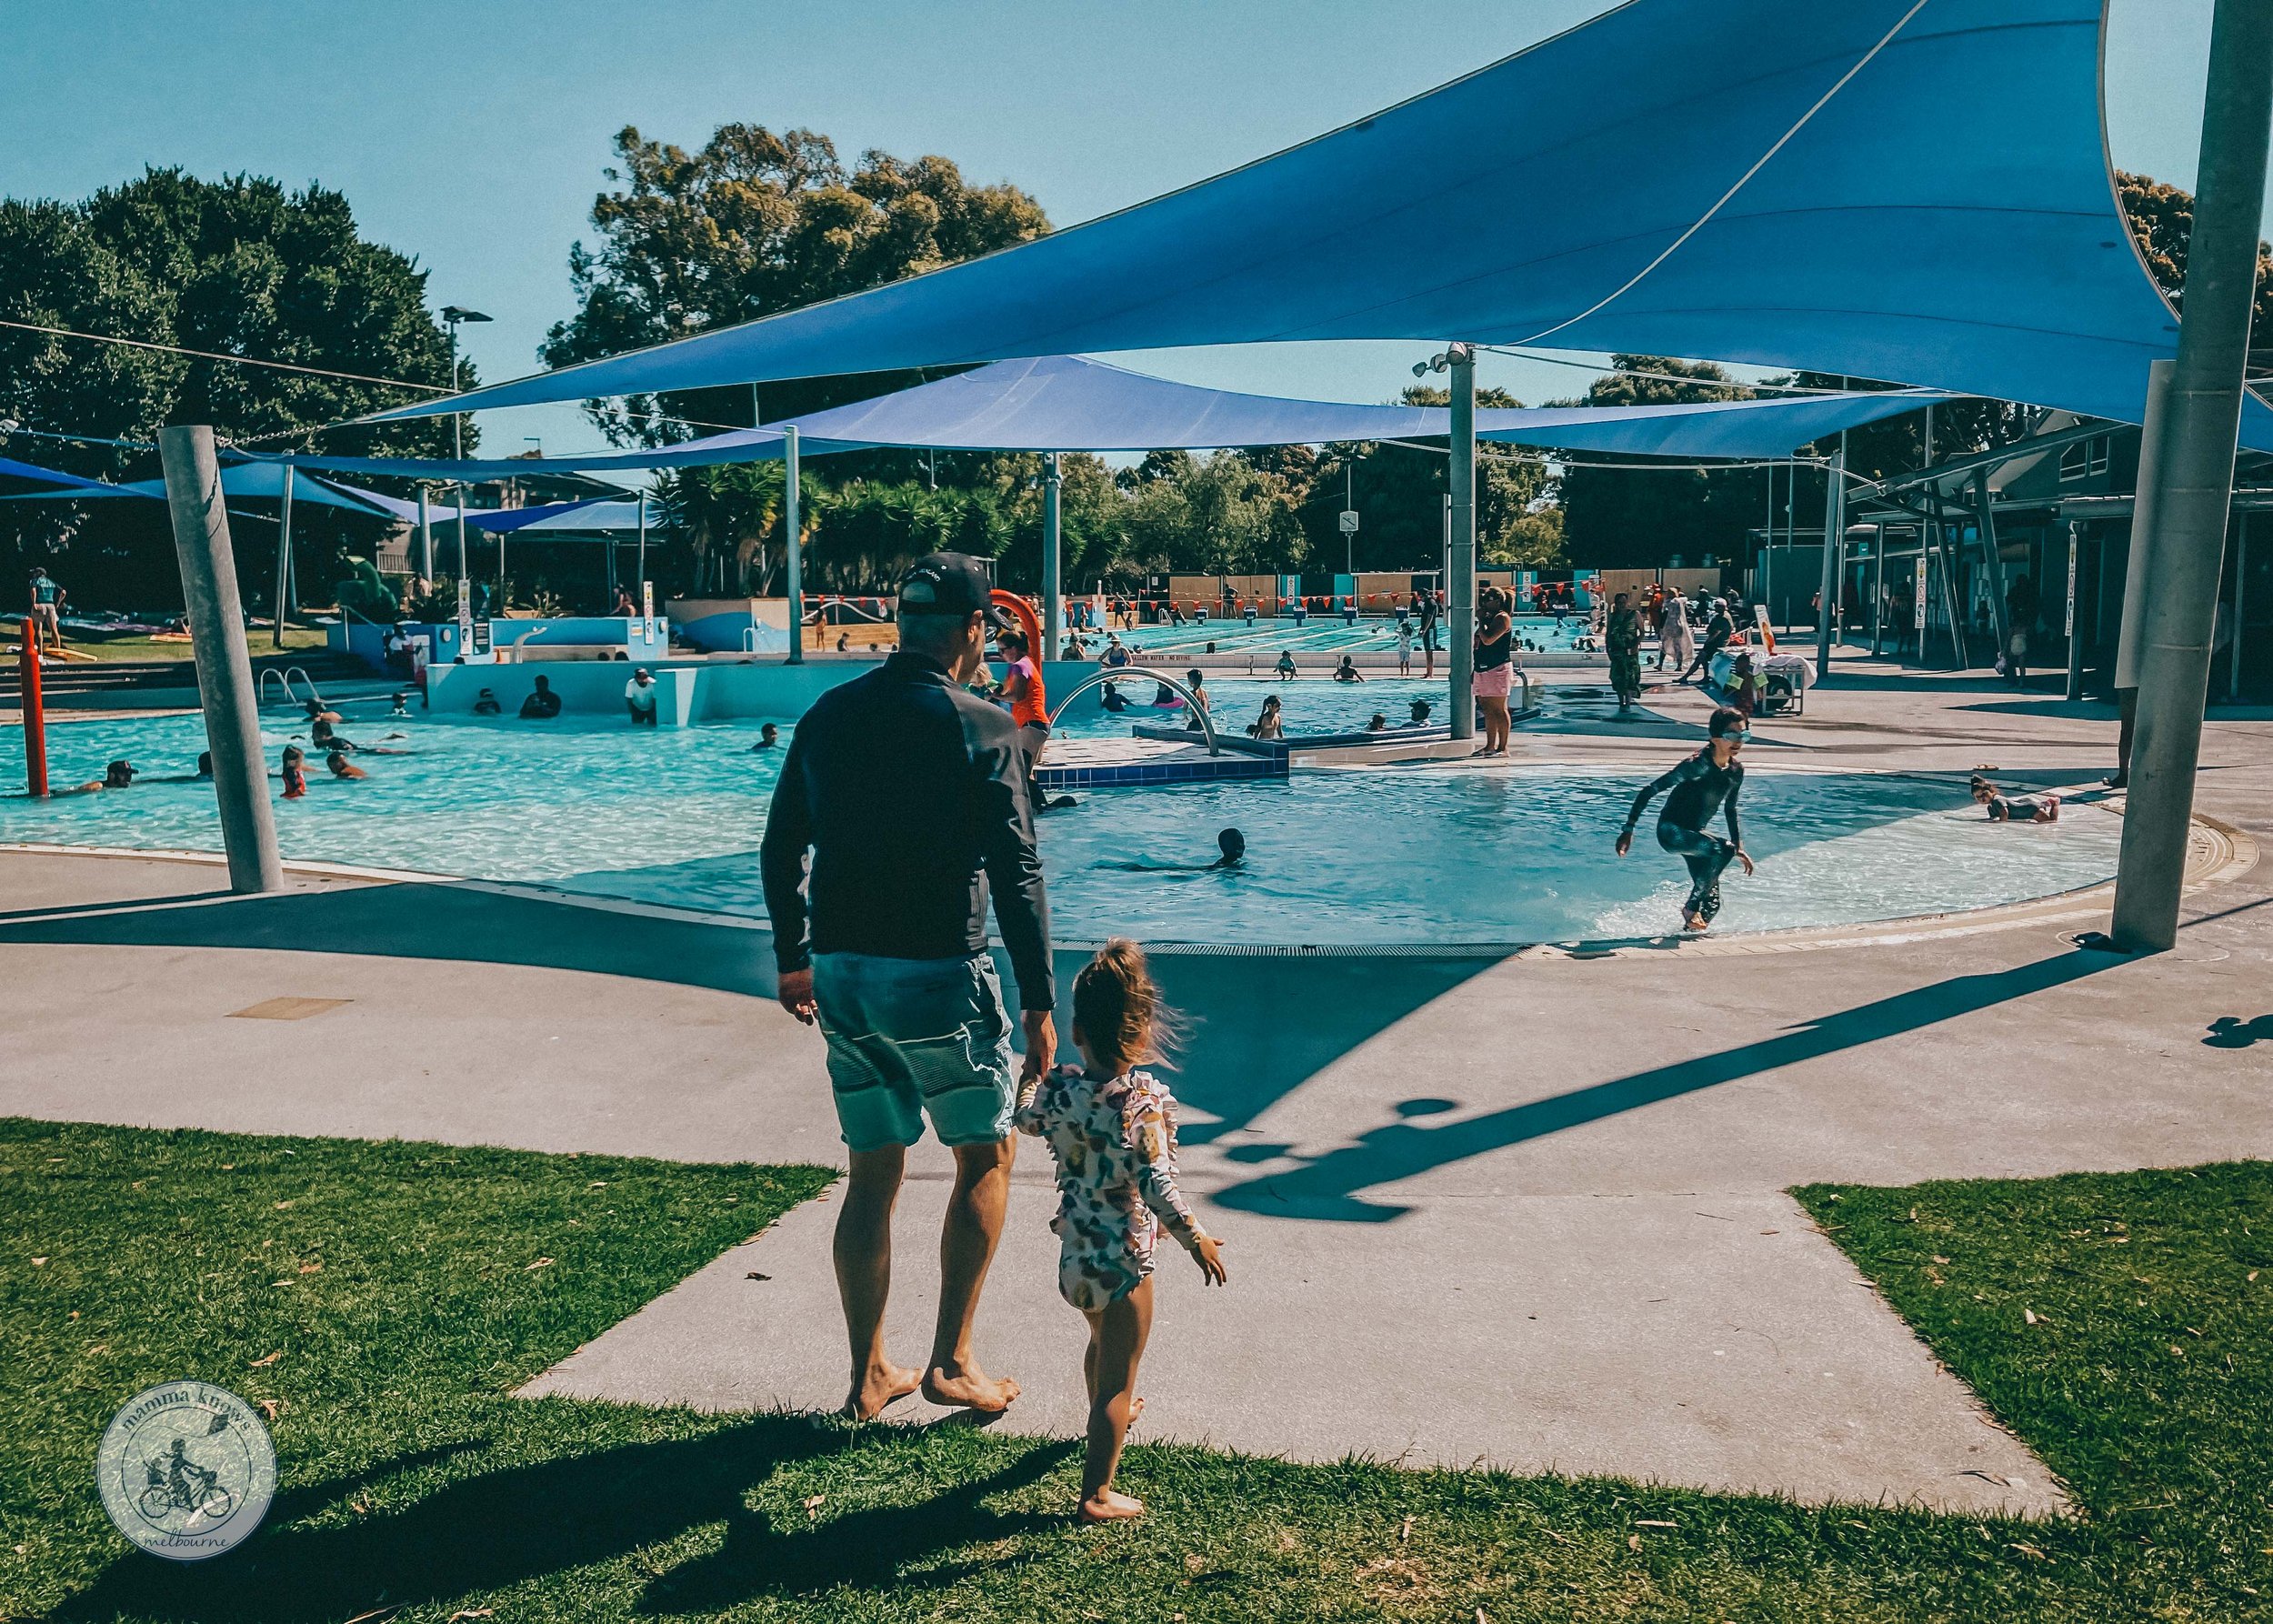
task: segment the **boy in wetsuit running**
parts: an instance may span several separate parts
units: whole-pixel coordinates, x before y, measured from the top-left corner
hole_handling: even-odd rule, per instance
[[[1711,715],[1707,747],[1648,785],[1637,797],[1615,846],[1618,857],[1627,856],[1636,827],[1651,799],[1662,791],[1669,791],[1657,828],[1660,847],[1683,857],[1692,877],[1692,889],[1684,909],[1685,928],[1699,932],[1707,928],[1721,908],[1720,877],[1731,860],[1740,863],[1747,877],[1755,871],[1752,860],[1742,848],[1737,805],[1744,774],[1737,755],[1744,744],[1747,724],[1740,712],[1723,707]],[[1725,813],[1728,837],[1725,840],[1704,830],[1717,813]]]

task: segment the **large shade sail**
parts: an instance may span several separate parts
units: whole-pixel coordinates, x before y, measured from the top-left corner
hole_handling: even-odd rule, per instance
[[[2098,0],[1633,0],[1577,28],[1343,129],[1187,188],[1020,246],[865,293],[637,352],[398,409],[391,416],[1043,355],[1277,340],[1444,338],[1707,358],[1880,378],[2138,421],[2149,361],[2175,354],[2177,323],[2130,242],[2103,156]],[[2273,447],[2273,416],[2250,400],[2243,437]]]
[[[1115,452],[1173,448],[1192,449],[1440,437],[1448,434],[1448,412],[1441,407],[1345,404],[1257,396],[1185,385],[1076,356],[1001,362],[911,389],[794,419],[803,441],[843,449],[846,443],[948,450]],[[1479,437],[1547,447],[1700,457],[1779,457],[1818,438],[1948,398],[1937,391],[1903,391],[1668,406],[1483,409],[1476,415]]]

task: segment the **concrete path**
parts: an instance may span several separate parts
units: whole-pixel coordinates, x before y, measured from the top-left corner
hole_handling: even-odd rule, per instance
[[[1875,934],[1867,941],[1742,939],[1587,958],[1160,957],[1169,997],[1203,1018],[1184,1072],[1187,1185],[1230,1245],[1231,1288],[1204,1294],[1180,1254],[1164,1254],[1160,1318],[1147,1368],[1147,1433],[1325,1460],[1347,1455],[1618,1474],[1714,1488],[2042,1513],[2061,1503],[2045,1469],[1988,1420],[1781,1191],[1810,1178],[1896,1181],[2273,1156],[2267,1049],[2211,1044],[2213,1023],[2273,1012],[2273,865],[2242,874],[2246,837],[2221,883],[2196,894],[2179,950],[2139,964],[2075,951],[2064,938],[2104,909],[2104,899]],[[815,1038],[760,997],[770,981],[762,931],[448,887],[299,880],[283,898],[206,899],[214,870],[160,861],[0,855],[0,970],[15,992],[0,1013],[0,1110],[52,1118],[402,1137],[716,1159],[840,1161]],[[832,1406],[844,1388],[823,1202],[799,1211],[573,1356],[531,1390],[709,1407]],[[1767,728],[1805,765],[1959,772],[1990,760],[2009,777],[2073,783],[2098,767],[2108,728],[2040,700],[1914,683],[1818,694],[1807,721]],[[1076,1431],[1079,1319],[1056,1298],[1046,1163],[1027,1154],[982,1319],[981,1357],[1026,1384],[1008,1426]],[[2272,840],[2273,727],[2246,720],[2212,728],[2202,782],[2204,812]],[[902,1207],[895,1348],[921,1357],[946,1159],[926,1145]],[[1568,737],[1518,744],[1545,758],[1656,764],[1665,741]],[[228,1018],[265,997],[351,998],[302,1022]],[[1694,722],[1702,704],[1679,692],[1654,701],[1664,715]]]

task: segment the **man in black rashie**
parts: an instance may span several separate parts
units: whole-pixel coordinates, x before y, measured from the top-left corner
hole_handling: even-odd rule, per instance
[[[849,1334],[852,1368],[845,1414],[864,1421],[918,1386],[931,1401],[999,1413],[1018,1395],[1016,1382],[985,1373],[972,1354],[971,1333],[977,1298],[1005,1218],[1019,1083],[1045,1076],[1055,1049],[1053,976],[1044,884],[1026,788],[1026,759],[1010,715],[965,690],[981,674],[986,630],[1000,627],[982,566],[964,554],[935,554],[916,562],[900,585],[897,651],[879,669],[824,693],[798,724],[783,763],[760,852],[764,890],[774,928],[779,1000],[799,1021],[820,1024],[850,1175],[834,1236],[834,1262]],[[886,1358],[882,1328],[891,1275],[891,1217],[909,1147],[922,1136],[926,1118],[956,1164],[942,1239],[940,1302],[931,1354],[922,1369],[896,1367]],[[1009,1025],[985,929],[989,897],[1016,978],[1026,1044],[1022,1073],[1014,1080]]]
[[[1661,848],[1684,857],[1694,883],[1684,910],[1685,928],[1700,932],[1707,928],[1721,908],[1720,878],[1729,861],[1739,862],[1748,877],[1755,864],[1742,847],[1737,805],[1745,772],[1737,757],[1745,741],[1747,723],[1739,711],[1725,707],[1712,713],[1707,747],[1651,783],[1637,796],[1615,847],[1620,857],[1628,854],[1635,829],[1652,797],[1669,790],[1656,832]],[[1725,813],[1727,839],[1706,832],[1706,826],[1719,813]]]

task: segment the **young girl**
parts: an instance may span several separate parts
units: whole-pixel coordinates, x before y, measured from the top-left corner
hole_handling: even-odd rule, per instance
[[[1159,1057],[1157,1036],[1166,1018],[1142,951],[1132,940],[1116,938],[1081,971],[1075,983],[1073,1038],[1086,1065],[1061,1068],[1022,1099],[1015,1120],[1018,1130],[1046,1139],[1056,1160],[1062,1205],[1051,1227],[1062,1238],[1059,1290],[1089,1320],[1090,1338],[1084,1362],[1090,1408],[1080,1515],[1086,1522],[1138,1517],[1145,1504],[1112,1487],[1126,1433],[1143,1405],[1133,1390],[1152,1315],[1151,1271],[1159,1220],[1191,1254],[1208,1283],[1225,1283],[1219,1240],[1204,1234],[1177,1185],[1175,1103],[1166,1088],[1139,1066]]]
[[[283,798],[303,798],[306,793],[303,752],[295,746],[286,746],[281,757],[281,775],[283,782]]]

